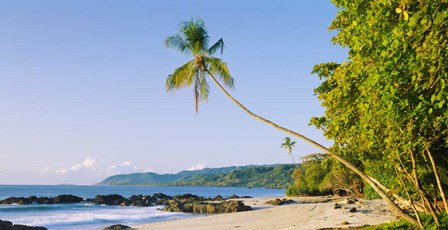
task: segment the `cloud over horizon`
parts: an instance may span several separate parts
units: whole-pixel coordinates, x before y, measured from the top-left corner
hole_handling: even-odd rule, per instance
[[[206,165],[204,164],[199,163],[199,164],[194,165],[189,168],[188,171],[202,170],[202,169],[206,168]]]
[[[64,168],[60,168],[56,170],[49,167],[36,167],[26,171],[17,171],[0,167],[1,174],[0,177],[0,183],[9,184],[30,184],[24,181],[33,181],[34,184],[79,184],[88,185],[100,182],[100,181],[109,176],[117,174],[123,174],[139,172],[143,172],[145,171],[133,165],[131,161],[126,161],[114,164],[103,161],[93,157],[87,157],[82,162],[73,164],[74,165]],[[15,180],[9,180],[14,175]]]

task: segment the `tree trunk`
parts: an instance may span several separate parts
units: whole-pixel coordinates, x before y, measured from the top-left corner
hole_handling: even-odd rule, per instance
[[[252,112],[244,106],[237,100],[226,91],[223,87],[211,73],[208,70],[207,72],[211,78],[224,94],[231,100],[235,103],[243,110],[251,116],[256,119],[268,124],[277,129],[287,133],[303,140],[304,141],[313,145],[337,160],[353,171],[357,174],[375,190],[388,204],[393,212],[397,215],[414,225],[419,226],[417,220],[399,208],[398,205],[393,202],[368,176],[357,168],[352,164],[340,156],[332,152],[327,148],[320,144],[300,134],[276,124]]]
[[[439,176],[435,161],[434,160],[431,153],[428,148],[425,148],[426,151],[428,156],[429,156],[430,161],[434,171],[434,173],[437,183],[440,193],[445,209],[445,210],[448,215],[448,204],[446,198],[441,181],[440,180],[440,176]]]

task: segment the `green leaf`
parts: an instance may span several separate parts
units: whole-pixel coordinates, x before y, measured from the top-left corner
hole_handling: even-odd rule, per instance
[[[404,20],[407,21],[408,21],[409,17],[408,12],[407,11],[403,11]]]

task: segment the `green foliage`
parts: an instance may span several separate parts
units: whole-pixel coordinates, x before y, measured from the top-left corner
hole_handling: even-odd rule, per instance
[[[292,165],[271,165],[259,166],[249,165],[251,166],[230,167],[211,169],[207,168],[202,170],[190,171],[183,171],[176,174],[162,174],[162,175],[154,173],[139,173],[119,175],[112,176],[105,179],[99,184],[104,185],[138,185],[161,186],[207,186],[230,187],[254,187],[277,188],[287,188],[292,182],[291,175],[296,166]]]
[[[356,187],[359,183],[359,180],[357,176],[346,168],[341,166],[337,162],[323,154],[312,154],[302,158],[302,163],[296,168],[291,176],[295,180],[293,184],[289,186],[286,192],[287,196],[310,195],[321,195],[332,194],[336,192],[351,192],[356,193],[360,189]]]
[[[325,136],[335,141],[331,150],[343,156],[368,174],[373,176],[390,188],[391,192],[416,201],[430,200],[424,204],[426,212],[432,212],[433,219],[439,219],[441,210],[431,204],[440,199],[448,187],[448,180],[446,174],[448,167],[448,90],[448,1],[402,0],[385,0],[373,1],[333,0],[334,4],[340,9],[330,28],[339,32],[333,39],[334,43],[349,49],[348,61],[340,64],[326,63],[315,66],[313,71],[324,82],[314,91],[326,109],[325,116],[311,119],[311,123],[324,131]],[[365,190],[370,197],[370,188]],[[439,184],[436,179],[441,179]]]
[[[216,43],[209,47],[209,36],[204,21],[199,18],[181,23],[179,32],[169,37],[165,41],[165,46],[169,48],[175,49],[183,53],[192,55],[193,59],[187,62],[175,70],[166,80],[166,88],[168,91],[172,91],[193,85],[196,108],[196,112],[198,112],[198,105],[200,100],[207,101],[209,93],[209,86],[206,78],[206,74],[212,74],[218,76],[225,86],[232,88],[234,87],[233,80],[228,69],[227,64],[220,59],[212,56],[219,50],[223,53],[224,44],[223,39],[219,39]]]
[[[401,220],[399,221],[395,221],[390,223],[380,224],[382,225],[371,226],[363,228],[363,230],[409,230],[420,229],[415,226],[413,226],[405,221]],[[448,229],[448,219],[446,213],[443,213],[440,217],[441,226],[437,226],[434,221],[432,217],[430,215],[426,214],[421,215],[422,222],[423,226],[423,229],[429,230]]]
[[[399,220],[401,221],[396,221],[389,223],[379,224],[381,225],[370,226],[362,228],[364,230],[414,230],[418,229],[418,228],[414,226],[403,220]]]
[[[289,175],[291,175],[296,166],[292,165],[278,165],[276,166],[253,166],[243,169],[237,169],[225,174],[205,175],[195,176],[178,180],[169,184],[169,185],[182,186],[214,186],[237,187],[254,187],[277,188],[287,188],[289,184],[291,184],[292,180]]]

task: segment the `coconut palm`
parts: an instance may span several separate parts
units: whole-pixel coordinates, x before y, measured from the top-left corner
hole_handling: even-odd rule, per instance
[[[226,63],[220,59],[212,56],[214,54],[219,50],[222,52],[225,44],[221,38],[209,48],[209,37],[204,22],[200,19],[193,19],[189,21],[181,23],[181,29],[179,33],[169,37],[165,41],[165,46],[169,48],[174,48],[181,52],[192,55],[193,59],[187,62],[183,65],[175,70],[173,74],[169,75],[166,81],[166,89],[170,91],[193,85],[196,109],[196,113],[198,110],[199,100],[208,101],[209,87],[206,77],[207,74],[215,80],[214,76],[218,76],[225,86],[233,89],[233,79],[230,74]]]
[[[293,156],[292,151],[292,150],[295,145],[296,141],[291,141],[290,137],[285,137],[284,140],[285,141],[281,144],[281,148],[283,148],[287,149],[288,153],[288,155],[290,155],[294,164],[297,164]]]
[[[226,87],[233,88],[234,84],[233,78],[231,77],[226,63],[220,59],[211,56],[219,50],[222,52],[225,44],[221,38],[213,45],[209,47],[209,36],[204,23],[201,19],[190,19],[192,20],[180,24],[180,31],[176,34],[169,37],[165,40],[165,46],[193,56],[193,59],[176,69],[166,80],[166,90],[170,91],[193,85],[197,113],[199,100],[208,100],[209,86],[206,80],[206,74],[226,96],[252,117],[288,134],[301,139],[315,146],[349,168],[357,174],[377,192],[388,204],[393,212],[415,225],[418,225],[417,220],[399,208],[399,206],[392,201],[380,187],[382,184],[367,175],[351,163],[322,145],[308,138],[303,135],[288,129],[262,117],[254,113],[248,109],[232,96],[228,92],[214,76],[218,76],[222,81]]]

